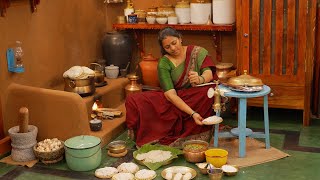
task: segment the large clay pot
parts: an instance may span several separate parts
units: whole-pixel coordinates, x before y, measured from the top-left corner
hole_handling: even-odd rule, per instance
[[[103,38],[102,44],[103,54],[103,58],[107,60],[107,65],[111,65],[112,64],[119,67],[119,69],[124,69],[130,61],[132,57],[133,43],[133,36],[127,32],[125,31],[112,31],[106,33]]]
[[[158,78],[158,73],[157,71],[158,59],[154,58],[151,53],[147,54],[149,55],[143,56],[142,60],[139,64],[142,74],[142,80],[144,85],[159,87],[160,86]]]

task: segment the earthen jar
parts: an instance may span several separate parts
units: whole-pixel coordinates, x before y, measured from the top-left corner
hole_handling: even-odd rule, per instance
[[[154,58],[150,52],[149,54],[148,54],[141,59],[143,60],[139,63],[140,69],[141,67],[142,76],[142,80],[144,85],[146,85],[158,87],[160,86],[158,78],[157,66],[158,64],[158,59]]]
[[[140,84],[139,85],[137,81],[139,78],[139,76],[133,75],[129,75],[127,76],[130,81],[130,82],[127,86],[126,84],[125,91],[126,96],[130,96],[128,95],[135,93],[142,92],[142,86]]]

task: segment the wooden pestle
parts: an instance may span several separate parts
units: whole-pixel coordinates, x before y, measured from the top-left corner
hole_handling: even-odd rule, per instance
[[[27,133],[28,131],[29,115],[28,108],[24,107],[21,107],[19,111],[19,133]]]

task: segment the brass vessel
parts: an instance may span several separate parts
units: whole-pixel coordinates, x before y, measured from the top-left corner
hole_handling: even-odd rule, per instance
[[[223,82],[227,82],[227,81],[231,76],[229,74],[231,71],[233,67],[233,64],[231,63],[220,63],[216,64],[216,73],[219,78],[220,81]]]
[[[140,84],[139,85],[137,81],[139,78],[139,76],[135,75],[129,75],[127,76],[130,81],[130,82],[127,86],[126,84],[125,90],[126,96],[127,96],[134,93],[142,92],[142,86]]]
[[[228,78],[227,84],[228,86],[235,87],[244,86],[242,87],[255,86],[262,86],[264,85],[261,79],[251,76],[247,74],[247,70],[244,70],[244,74],[239,76],[233,77],[229,79]]]

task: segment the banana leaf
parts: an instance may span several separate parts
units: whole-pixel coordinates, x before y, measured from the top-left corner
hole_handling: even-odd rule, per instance
[[[184,153],[179,149],[163,145],[157,145],[145,144],[139,149],[133,152],[133,156],[134,158],[139,164],[147,166],[149,169],[154,170],[158,169],[159,168],[164,165],[170,164],[171,163],[173,159],[178,158],[178,155],[180,155]],[[139,154],[146,153],[153,150],[157,150],[170,151],[172,155],[170,158],[164,161],[155,163],[151,163],[137,160],[136,157]]]

